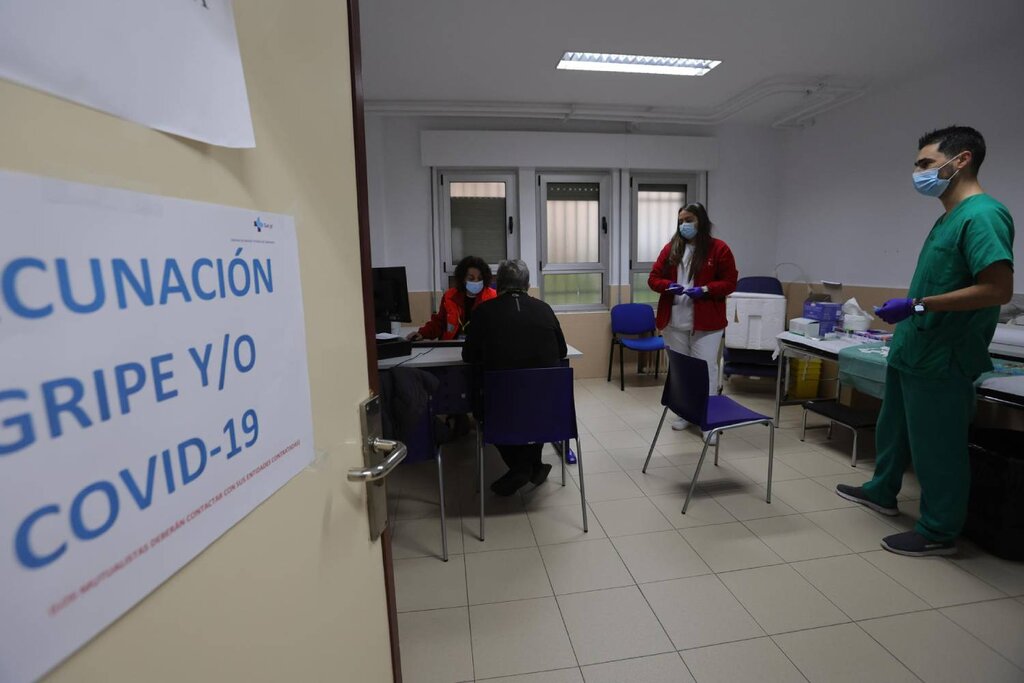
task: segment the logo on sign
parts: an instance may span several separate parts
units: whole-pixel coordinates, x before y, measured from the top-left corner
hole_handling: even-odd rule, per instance
[[[268,230],[273,228],[273,224],[268,223],[263,221],[260,217],[256,217],[258,218],[254,221],[254,226],[256,227],[258,232],[262,232],[264,229],[268,229]]]

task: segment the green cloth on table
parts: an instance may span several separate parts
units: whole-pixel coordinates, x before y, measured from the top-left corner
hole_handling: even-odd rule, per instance
[[[884,398],[887,364],[887,349],[882,342],[864,344],[843,349],[839,353],[839,380],[843,385],[851,387],[864,394],[880,399]],[[1024,363],[997,359],[993,359],[993,371],[981,374],[973,384],[979,388],[984,381],[993,378],[1020,375],[1024,375]]]
[[[852,387],[860,392],[880,399],[884,397],[887,365],[887,356],[888,348],[881,342],[874,342],[849,347],[841,350],[838,355],[839,359],[839,380],[843,385]]]

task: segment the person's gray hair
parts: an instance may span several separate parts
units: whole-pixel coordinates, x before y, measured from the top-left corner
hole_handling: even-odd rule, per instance
[[[502,260],[498,268],[496,279],[497,292],[501,293],[510,290],[519,290],[528,291],[530,284],[530,272],[528,267],[525,262],[519,259]]]

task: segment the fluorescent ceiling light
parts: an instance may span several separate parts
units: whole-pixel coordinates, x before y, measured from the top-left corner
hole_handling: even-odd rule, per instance
[[[698,76],[702,76],[722,62],[714,60],[683,58],[628,55],[581,52],[565,52],[557,67],[558,69],[592,71]]]

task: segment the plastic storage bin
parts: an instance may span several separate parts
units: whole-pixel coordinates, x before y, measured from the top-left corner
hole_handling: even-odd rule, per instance
[[[963,534],[992,554],[1011,560],[1024,560],[1024,432],[993,429],[978,429],[971,434],[969,451],[971,471],[971,485],[968,512]]]
[[[785,330],[786,316],[786,300],[784,296],[749,292],[735,292],[727,297],[726,304],[728,325],[725,332],[725,346],[730,349],[773,350],[777,348],[776,336]]]

